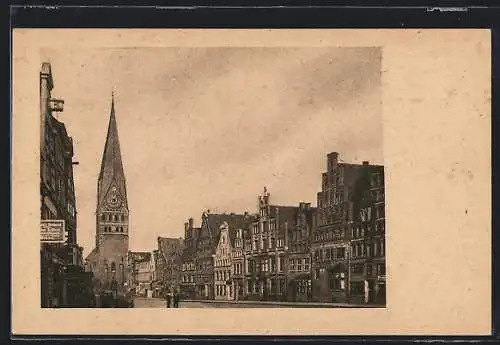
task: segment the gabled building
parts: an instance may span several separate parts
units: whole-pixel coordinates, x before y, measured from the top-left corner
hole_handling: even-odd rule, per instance
[[[193,218],[189,218],[188,222],[184,224],[185,229],[184,234],[184,247],[181,256],[182,269],[180,287],[183,297],[186,298],[192,299],[196,298],[195,278],[197,270],[195,264],[197,253],[197,242],[200,231],[200,228],[195,228]]]
[[[219,241],[215,251],[214,260],[214,278],[215,294],[214,298],[216,299],[232,300],[233,296],[231,283],[232,259],[232,250],[231,237],[229,225],[225,220],[220,227],[220,232]]]
[[[312,207],[310,203],[300,202],[297,211],[296,227],[292,227],[289,236],[289,251],[290,251],[288,263],[288,287],[287,300],[304,302],[312,300],[311,253],[311,237],[314,230],[316,217],[316,208]]]
[[[230,237],[231,247],[231,279],[232,299],[237,300],[246,299],[245,286],[246,279],[245,278],[245,242],[249,246],[251,241],[250,232],[250,226],[254,223],[257,218],[255,214],[246,214],[245,221],[242,227],[234,229],[233,230]],[[247,247],[251,249],[251,246]]]
[[[292,206],[282,206],[270,204],[270,195],[265,187],[263,194],[258,197],[259,212],[256,219],[250,226],[250,233],[245,242],[245,286],[244,291],[246,299],[257,300],[286,300],[288,292],[288,282],[287,277],[289,249],[289,234],[295,231],[298,211],[298,207]]]
[[[311,248],[312,258],[312,290],[313,300],[328,302],[348,302],[350,298],[349,276],[350,272],[350,262],[352,255],[350,248],[352,231],[355,226],[356,216],[354,209],[358,198],[359,190],[359,182],[366,170],[373,167],[366,161],[361,164],[355,164],[340,162],[338,152],[333,152],[327,155],[327,171],[322,174],[322,189],[317,195],[317,225],[313,231]]]
[[[244,266],[243,245],[243,231],[249,227],[254,218],[247,213],[245,213],[242,218],[233,219],[230,225],[226,220],[220,227],[220,232],[218,244],[215,251],[214,260],[214,271],[215,299],[232,300],[239,299],[243,294],[243,270]]]
[[[214,262],[215,253],[220,236],[220,226],[226,221],[230,228],[240,228],[244,221],[245,216],[241,214],[213,214],[208,211],[202,214],[202,220],[196,245],[195,268],[194,278],[195,282],[195,298],[200,299],[215,299]]]
[[[178,291],[180,290],[182,277],[182,257],[184,249],[184,240],[181,238],[158,237],[158,257],[156,270],[157,280],[161,284],[162,289],[166,289]]]

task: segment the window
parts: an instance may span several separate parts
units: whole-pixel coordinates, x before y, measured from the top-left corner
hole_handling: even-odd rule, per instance
[[[386,264],[378,264],[377,267],[377,274],[380,275],[384,275],[386,274],[385,265]]]
[[[291,271],[295,271],[295,259],[291,259],[290,262],[290,269]]]
[[[337,248],[337,257],[338,259],[345,258],[345,248],[343,247],[339,247],[341,248]]]
[[[297,269],[298,271],[302,271],[302,266],[303,268],[302,263],[302,259],[297,259]]]
[[[372,265],[367,265],[367,276],[371,276],[372,274]]]
[[[356,264],[352,265],[352,273],[357,274],[362,274],[363,272],[363,265],[361,264]]]
[[[123,215],[121,215],[121,221],[125,221],[125,216]]]
[[[283,271],[283,258],[284,257],[280,256],[278,258],[278,269],[280,272]]]
[[[309,258],[305,258],[304,261],[304,269],[305,271],[309,271],[310,269],[310,260]]]

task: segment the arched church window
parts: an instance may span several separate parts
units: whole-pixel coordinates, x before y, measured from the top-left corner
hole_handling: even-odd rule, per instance
[[[110,214],[108,214],[108,221],[112,221],[112,215]]]
[[[112,262],[111,265],[111,270],[112,272],[116,272],[116,266],[115,262]]]
[[[106,220],[106,218],[105,214],[101,214],[101,220],[104,221]]]
[[[115,215],[114,218],[115,221],[118,221],[119,220],[118,215]]]
[[[121,215],[121,221],[124,221],[125,220],[125,216],[123,215]]]

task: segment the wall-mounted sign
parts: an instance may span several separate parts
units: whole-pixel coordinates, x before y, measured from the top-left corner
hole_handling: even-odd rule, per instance
[[[48,243],[61,243],[65,242],[65,220],[41,220],[41,242]]]

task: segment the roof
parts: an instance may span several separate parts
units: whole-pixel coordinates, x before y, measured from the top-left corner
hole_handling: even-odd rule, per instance
[[[114,181],[124,197],[125,207],[127,203],[126,185],[124,172],[119,141],[118,132],[115,114],[114,97],[112,99],[110,117],[104,150],[102,158],[100,174],[98,179],[99,195],[100,199],[98,204],[101,204],[107,193],[106,193],[110,186]]]
[[[297,219],[299,212],[299,206],[288,206],[270,205],[271,213],[271,217],[277,217],[277,225],[278,229],[285,229],[285,223],[287,226],[288,230],[293,230],[296,226]]]
[[[159,253],[163,256],[164,260],[168,260],[170,256],[171,257],[177,255],[181,256],[184,249],[184,240],[181,238],[158,237],[158,245]]]
[[[86,260],[91,261],[95,261],[96,256],[97,258],[98,252],[98,247],[95,247],[88,255],[86,259]]]
[[[228,234],[233,242],[237,230],[246,228],[251,222],[251,217],[247,214],[237,214],[233,213],[227,214],[220,214],[204,213],[203,217],[205,221],[202,221],[202,227],[204,223],[209,227],[209,231],[213,242],[211,243],[215,246],[218,244],[220,236],[220,227],[224,222],[228,223],[230,233]]]

